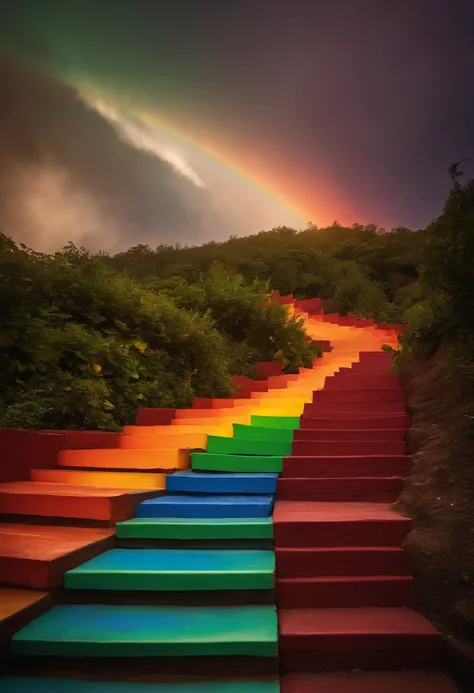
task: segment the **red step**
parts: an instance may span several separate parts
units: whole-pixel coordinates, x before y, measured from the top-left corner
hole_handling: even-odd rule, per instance
[[[294,431],[293,441],[343,441],[348,443],[370,441],[404,441],[406,436],[406,429],[401,428],[399,429],[374,429],[338,430],[330,429],[324,430],[298,429]]]
[[[390,402],[328,402],[306,403],[304,407],[303,415],[308,416],[316,416],[321,413],[326,414],[333,414],[337,419],[337,415],[341,413],[353,413],[359,416],[362,414],[406,414],[405,402]]]
[[[330,576],[366,576],[389,575],[409,575],[408,561],[405,552],[399,547],[360,547],[292,548],[275,547],[276,566],[276,573],[279,578]]]
[[[309,674],[288,674],[282,678],[280,686],[281,693],[459,693],[458,687],[443,674],[437,671],[411,671],[367,672],[353,671],[347,673],[319,675]]]
[[[300,429],[309,430],[327,430],[331,429],[338,430],[357,429],[361,430],[388,429],[407,429],[410,425],[410,419],[408,415],[388,415],[376,416],[372,415],[364,417],[328,414],[326,416],[320,414],[317,416],[302,416],[300,420]]]
[[[380,671],[394,669],[422,669],[436,667],[440,652],[441,642],[439,634],[433,626],[419,614],[407,608],[373,607],[364,607],[355,609],[300,609],[279,611],[280,647],[280,662],[283,672],[347,671],[355,669]]]
[[[390,374],[363,374],[362,372],[348,371],[349,372],[337,373],[333,376],[326,377],[324,387],[325,390],[353,390],[368,389],[377,391],[383,389],[399,388],[403,385],[399,376]]]
[[[275,546],[280,547],[293,547],[370,546],[375,547],[400,546],[411,528],[411,520],[393,511],[390,506],[379,503],[345,503],[277,501],[273,515]]]
[[[292,444],[292,455],[297,456],[343,456],[349,454],[352,456],[357,455],[406,455],[406,445],[404,441],[357,441],[351,442],[334,440],[330,441],[314,441],[294,440]]]
[[[402,476],[410,468],[411,458],[406,455],[384,455],[310,456],[284,456],[282,478],[326,478],[385,477]]]
[[[5,584],[42,590],[62,586],[64,573],[91,559],[114,546],[115,540],[115,530],[111,528],[103,528],[23,525],[4,523],[0,525],[0,570],[1,580]]]
[[[400,388],[392,388],[390,389],[325,389],[313,391],[313,403],[330,402],[362,402],[366,403],[391,402],[405,402],[405,392]]]
[[[276,584],[277,609],[325,608],[392,607],[413,606],[413,581],[411,576],[384,576],[335,576],[313,577],[300,577],[277,579]]]
[[[52,518],[64,518],[99,521],[104,522],[108,525],[133,517],[135,505],[148,498],[155,496],[157,492],[135,492],[130,494],[122,489],[76,486],[68,484],[35,482],[26,481],[0,484],[0,513],[13,516],[40,516]]]
[[[325,501],[342,502],[363,501],[389,503],[394,502],[403,489],[404,482],[401,477],[348,477],[346,478],[279,478],[277,484],[277,499],[291,501]]]

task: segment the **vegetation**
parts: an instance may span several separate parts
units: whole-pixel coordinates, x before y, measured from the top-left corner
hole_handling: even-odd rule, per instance
[[[30,428],[78,428],[112,430],[133,421],[138,406],[177,407],[190,405],[194,396],[226,396],[232,393],[232,374],[255,375],[254,364],[258,360],[281,359],[289,371],[311,363],[316,351],[305,342],[301,321],[288,315],[283,307],[268,302],[268,285],[258,280],[247,285],[242,277],[217,266],[193,284],[181,281],[162,292],[105,266],[102,261],[71,245],[55,255],[40,254],[16,245],[4,236],[0,236],[0,292],[3,308],[0,318],[0,345],[2,352],[0,363],[0,425]]]
[[[414,351],[432,354],[442,342],[449,347],[452,359],[472,375],[474,348],[474,295],[469,286],[474,273],[474,180],[462,186],[458,164],[451,166],[452,187],[440,216],[422,231],[395,228],[388,232],[373,225],[344,227],[337,223],[321,230],[311,224],[303,231],[282,227],[255,235],[197,247],[137,246],[115,256],[93,256],[70,245],[54,255],[36,253],[0,234],[0,293],[4,309],[0,317],[0,425],[41,428],[82,428],[112,430],[134,419],[138,406],[188,407],[194,396],[225,396],[231,394],[233,373],[256,377],[255,362],[280,359],[288,373],[309,365],[316,351],[306,343],[300,319],[289,316],[283,307],[269,301],[270,287],[299,298],[319,297],[331,301],[331,310],[389,322],[408,322],[408,332],[400,341],[399,361]]]

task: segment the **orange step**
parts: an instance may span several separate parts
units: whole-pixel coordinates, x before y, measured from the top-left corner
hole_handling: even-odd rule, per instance
[[[114,546],[115,540],[115,531],[111,528],[69,527],[57,526],[40,526],[3,523],[0,527],[0,571],[1,579],[4,584],[43,590],[61,586],[65,572],[91,559]]]
[[[88,471],[65,469],[39,469],[31,471],[30,477],[32,481],[67,484],[75,486],[88,486],[106,488],[126,489],[127,491],[146,490],[162,491],[166,489],[166,474],[162,473],[137,472],[95,471]]]
[[[127,494],[124,489],[112,489],[28,481],[0,484],[0,513],[5,515],[22,516],[40,516],[54,518],[65,518],[100,521],[109,523],[114,523],[133,517],[135,505],[156,494],[149,492]]]
[[[0,656],[6,655],[9,648],[9,642],[14,633],[21,629],[31,621],[49,610],[54,604],[51,594],[41,591],[36,591],[7,587],[0,587]]]
[[[136,470],[185,469],[189,467],[189,454],[187,450],[151,449],[144,450],[124,449],[97,449],[95,450],[64,450],[59,453],[59,465],[69,467],[81,467],[101,469]]]
[[[125,434],[119,437],[118,443],[118,447],[122,449],[142,449],[155,450],[170,449],[193,450],[200,449],[205,450],[207,446],[207,434],[203,433],[182,433],[178,438],[176,434],[158,433],[151,432],[147,434],[140,433]]]

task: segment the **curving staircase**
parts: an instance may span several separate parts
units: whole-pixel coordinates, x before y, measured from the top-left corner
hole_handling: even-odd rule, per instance
[[[436,630],[417,612],[412,580],[402,545],[412,522],[391,509],[410,464],[404,441],[409,422],[400,377],[390,372],[390,356],[380,350],[383,343],[396,344],[396,328],[322,314],[318,301],[300,302],[274,297],[305,316],[309,339],[321,341],[326,355],[296,376],[269,375],[266,388],[248,389],[241,399],[198,402],[194,408],[170,413],[146,410],[123,434],[66,435],[71,447],[60,452],[58,468],[33,470],[30,480],[0,486],[0,508],[9,522],[1,525],[0,536],[8,536],[9,551],[0,551],[0,569],[10,587],[0,592],[0,604],[11,602],[14,591],[19,607],[3,611],[9,643],[8,675],[0,683],[3,693],[238,693],[411,693],[454,693],[458,688],[438,670],[441,640]],[[50,592],[28,592],[21,588],[54,589]],[[65,526],[80,521],[93,527]],[[31,604],[20,601],[30,595]]]

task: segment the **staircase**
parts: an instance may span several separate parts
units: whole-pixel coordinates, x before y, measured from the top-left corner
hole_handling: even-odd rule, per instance
[[[279,622],[280,669],[283,675],[282,693],[358,693],[401,692],[451,693],[457,689],[443,674],[435,672],[440,657],[440,638],[435,628],[413,609],[415,600],[410,569],[401,546],[411,527],[411,520],[393,511],[390,505],[397,497],[410,462],[405,449],[404,436],[409,423],[399,376],[389,372],[390,357],[382,353],[362,353],[359,363],[326,379],[325,388],[314,393],[312,403],[305,405],[300,430],[295,430],[291,454],[284,458],[274,515],[277,602]],[[346,675],[335,674],[342,671],[353,671]]]
[[[11,520],[29,517],[28,495],[34,498],[35,518],[53,516],[63,522],[82,516],[96,527],[34,527],[44,533],[50,559],[42,562],[36,548],[37,566],[28,587],[52,587],[64,583],[60,603],[52,608],[47,592],[35,593],[30,602],[37,612],[12,628],[13,676],[1,679],[1,691],[16,693],[278,693],[455,693],[454,684],[438,672],[440,637],[433,627],[415,611],[412,581],[402,545],[412,522],[391,509],[410,464],[403,440],[409,423],[399,377],[389,372],[389,355],[380,352],[380,344],[393,338],[393,332],[379,333],[370,325],[341,327],[332,319],[325,325],[320,317],[308,323],[308,331],[326,338],[335,347],[310,369],[300,369],[300,375],[269,378],[274,386],[249,393],[246,401],[210,401],[192,409],[179,411],[169,424],[127,426],[114,449],[72,449],[61,452],[59,469],[33,471],[32,481],[0,494]],[[67,552],[61,542],[60,532],[102,532],[93,539],[76,536],[77,550]],[[10,559],[11,585],[22,574],[21,554],[15,567]],[[26,523],[16,530],[24,537]],[[148,424],[155,415],[148,409]],[[44,497],[60,499],[49,504]]]

